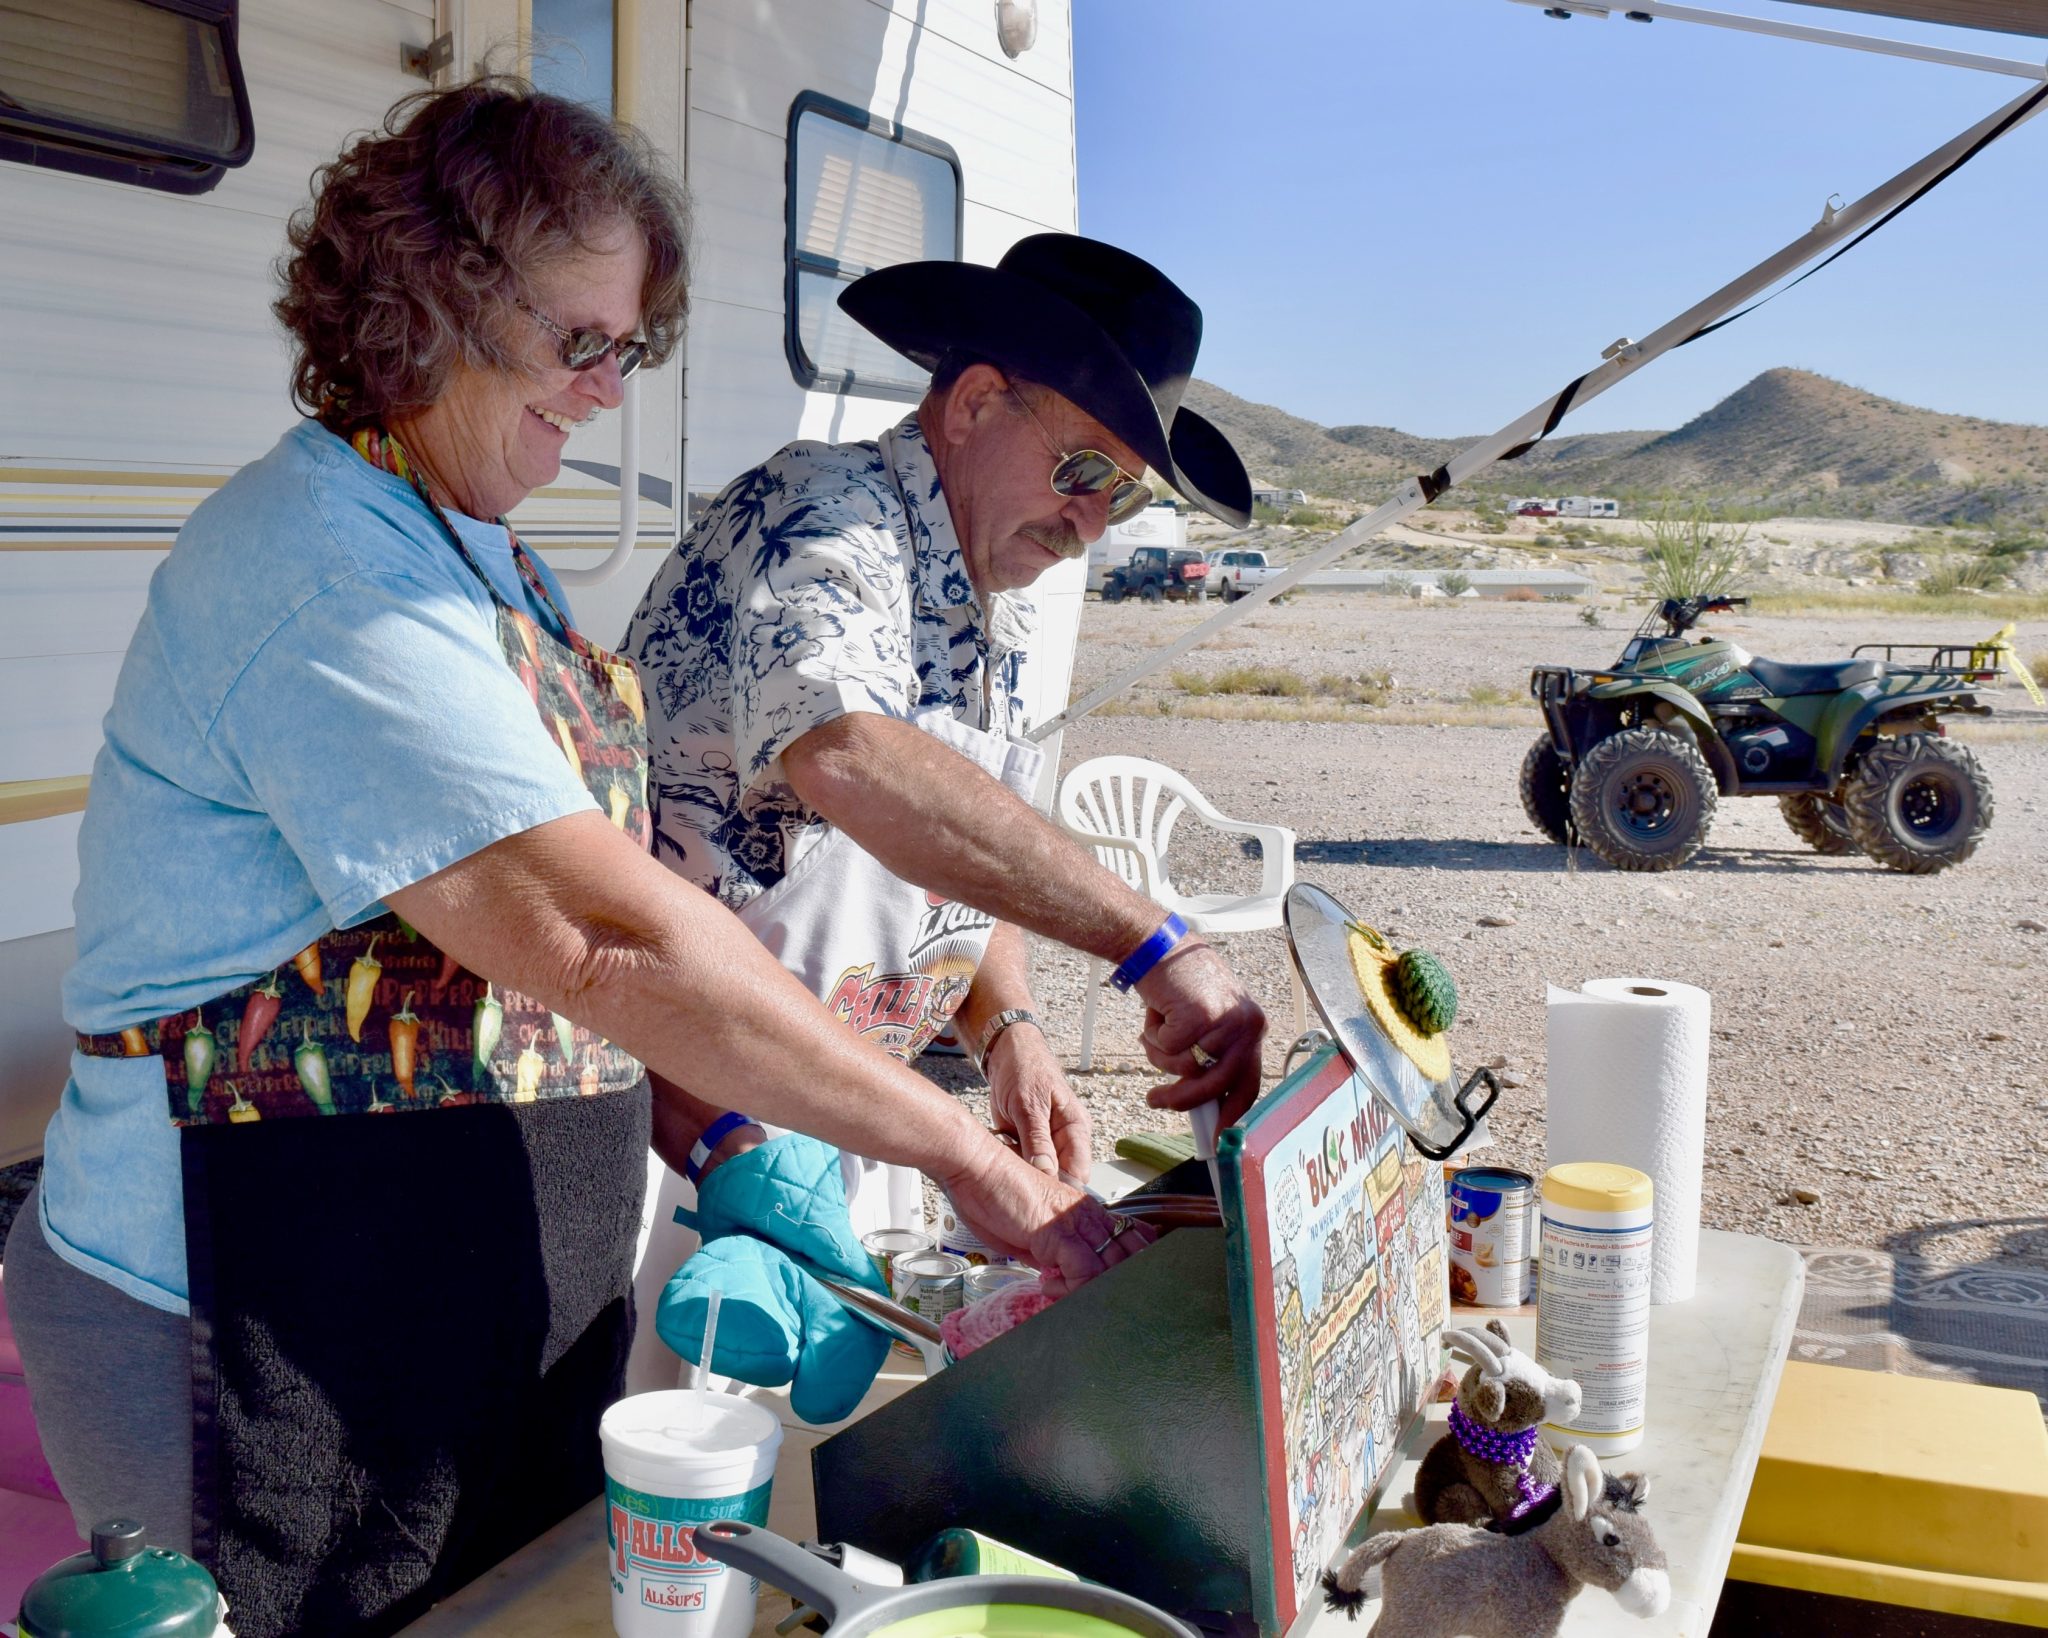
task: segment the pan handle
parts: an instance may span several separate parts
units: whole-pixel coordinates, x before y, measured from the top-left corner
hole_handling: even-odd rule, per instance
[[[829,1626],[856,1615],[899,1589],[875,1586],[850,1575],[819,1556],[770,1531],[738,1521],[724,1520],[697,1526],[691,1533],[696,1550],[783,1590],[818,1612]]]
[[[1304,1053],[1329,1045],[1332,1038],[1328,1032],[1320,1028],[1311,1028],[1297,1038],[1288,1048],[1283,1064],[1281,1079],[1285,1079],[1291,1071],[1296,1057]]]
[[[1418,1151],[1430,1161],[1447,1160],[1475,1131],[1478,1123],[1492,1108],[1500,1093],[1500,1083],[1491,1068],[1482,1066],[1473,1072],[1455,1096],[1453,1102],[1462,1122],[1460,1131],[1447,1143],[1440,1147],[1426,1143],[1410,1132],[1409,1140]],[[1484,1100],[1475,1110],[1470,1101],[1475,1090],[1483,1083],[1488,1090]]]

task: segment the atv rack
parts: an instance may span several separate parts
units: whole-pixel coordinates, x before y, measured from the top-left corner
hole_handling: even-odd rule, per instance
[[[1887,666],[1904,663],[1916,670],[1948,672],[1966,676],[1970,681],[1986,683],[1998,680],[2004,673],[1999,649],[1983,644],[1867,643],[1853,648],[1851,658],[1879,654]],[[1908,656],[1905,663],[1896,658],[1902,653]]]

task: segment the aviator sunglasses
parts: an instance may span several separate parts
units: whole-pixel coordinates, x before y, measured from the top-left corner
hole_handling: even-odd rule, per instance
[[[622,380],[631,376],[645,360],[649,351],[649,343],[643,339],[620,340],[597,328],[578,327],[573,329],[562,326],[523,301],[517,301],[519,308],[558,339],[560,363],[565,368],[578,373],[593,368],[610,353],[616,352],[619,373]]]
[[[1063,498],[1113,491],[1106,522],[1111,525],[1124,523],[1153,502],[1152,490],[1142,479],[1132,476],[1108,455],[1093,448],[1063,453],[1023,396],[1012,387],[1011,396],[1026,410],[1048,448],[1057,458],[1049,479],[1052,490]]]

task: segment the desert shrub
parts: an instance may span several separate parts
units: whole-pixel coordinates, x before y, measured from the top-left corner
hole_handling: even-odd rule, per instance
[[[1381,588],[1384,594],[1392,596],[1408,596],[1414,593],[1416,585],[1413,575],[1400,571],[1386,574],[1381,584]]]
[[[1183,692],[1196,695],[1241,694],[1292,697],[1304,696],[1312,692],[1312,685],[1303,675],[1288,668],[1271,666],[1241,665],[1226,668],[1213,674],[1175,672],[1172,678],[1174,685]]]
[[[1325,674],[1317,680],[1316,690],[1319,694],[1348,704],[1379,706],[1386,704],[1392,693],[1393,679],[1390,673],[1383,671],[1353,675]]]
[[[1255,503],[1252,509],[1252,516],[1255,523],[1263,525],[1276,525],[1285,522],[1285,515],[1278,509],[1263,503]]]
[[[1602,624],[1601,614],[1597,606],[1589,605],[1580,610],[1579,619],[1580,623],[1591,628],[1600,628]]]
[[[1451,571],[1442,575],[1438,583],[1440,587],[1447,596],[1455,597],[1462,596],[1471,586],[1470,576],[1460,571]]]
[[[1282,520],[1292,526],[1308,529],[1330,529],[1338,526],[1345,520],[1337,514],[1313,506],[1303,506],[1290,509]]]
[[[1962,592],[1991,591],[2001,587],[2007,578],[1992,561],[1984,559],[1967,559],[1946,562],[1932,569],[1920,582],[1917,589],[1924,596],[1937,597]]]
[[[1545,595],[1543,600],[1548,603],[1559,604],[1577,603],[1577,594],[1565,592],[1552,592]]]
[[[1517,586],[1509,589],[1502,596],[1501,601],[1519,603],[1534,603],[1542,600],[1541,595],[1534,588],[1526,586]]]
[[[1684,509],[1669,501],[1648,520],[1649,543],[1644,549],[1647,597],[1655,601],[1722,595],[1733,590],[1749,559],[1744,547],[1749,531],[1747,526],[1717,523],[1705,507],[1697,504]]]
[[[1518,704],[1528,697],[1525,691],[1519,692],[1506,690],[1489,683],[1478,683],[1471,686],[1467,696],[1468,702],[1474,706],[1489,707]]]

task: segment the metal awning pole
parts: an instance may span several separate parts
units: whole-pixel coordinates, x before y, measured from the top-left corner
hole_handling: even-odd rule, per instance
[[[1704,330],[1792,272],[1872,225],[1925,189],[1977,148],[2033,117],[2048,100],[2048,84],[2036,85],[1852,204],[1828,215],[1807,232],[1640,341],[1618,343],[1604,355],[1605,361],[1494,434],[1471,445],[1434,473],[1406,480],[1391,498],[1262,586],[1240,598],[1133,667],[1103,683],[1029,734],[1035,742],[1048,738],[1298,584],[1303,579],[1426,507],[1439,495],[1505,456],[1547,436],[1567,413]]]

